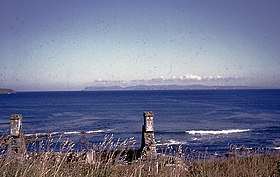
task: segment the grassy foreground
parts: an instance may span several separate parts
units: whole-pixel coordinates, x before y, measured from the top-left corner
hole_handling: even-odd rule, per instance
[[[0,167],[1,171],[0,176],[28,176],[26,177],[34,176],[133,176],[137,177],[142,176],[211,176],[215,177],[220,176],[278,176],[280,175],[278,166],[279,156],[267,156],[258,155],[260,156],[242,158],[240,157],[236,157],[225,160],[215,158],[206,160],[196,160],[179,164],[171,164],[167,161],[157,164],[152,161],[136,161],[131,164],[127,164],[107,162],[97,162],[93,164],[89,164],[84,162],[68,162],[64,161],[60,162],[53,162],[42,155],[42,156],[36,159],[31,159],[23,161],[13,160],[9,161],[1,160]]]
[[[199,157],[195,158],[190,155],[183,156],[179,153],[172,156],[161,155],[156,159],[151,160],[143,158],[128,162],[125,155],[127,147],[131,148],[128,142],[113,142],[109,139],[104,142],[97,145],[93,145],[86,151],[91,153],[90,160],[85,156],[76,156],[70,153],[71,149],[74,145],[68,142],[62,146],[60,152],[54,152],[51,146],[41,145],[41,152],[36,151],[31,154],[20,157],[14,154],[4,153],[0,154],[0,176],[24,176],[28,177],[35,176],[118,176],[129,176],[133,177],[150,176],[206,176],[214,177],[225,176],[273,176],[280,176],[280,154],[261,154],[248,152],[244,155],[232,155],[229,157],[206,157],[208,158]],[[47,153],[44,148],[49,148]]]

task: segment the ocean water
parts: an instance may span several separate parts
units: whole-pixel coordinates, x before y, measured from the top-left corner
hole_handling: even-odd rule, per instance
[[[235,145],[239,147],[253,148],[264,147],[275,148],[280,147],[280,90],[188,90],[186,91],[107,91],[85,92],[25,92],[8,95],[0,95],[0,135],[9,134],[9,116],[12,114],[23,114],[23,127],[25,134],[64,132],[66,137],[75,142],[86,141],[97,143],[103,141],[104,135],[111,135],[122,140],[133,137],[136,142],[135,146],[140,148],[141,136],[141,128],[143,124],[143,111],[154,111],[155,138],[159,148],[162,146],[183,144],[185,148],[201,151],[207,150],[214,153],[225,152],[229,145]]]

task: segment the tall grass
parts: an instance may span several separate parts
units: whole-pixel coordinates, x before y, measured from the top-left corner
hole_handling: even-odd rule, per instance
[[[124,141],[116,140],[115,142],[112,136],[105,136],[104,141],[98,144],[91,144],[87,142],[87,148],[75,153],[75,144],[66,140],[61,144],[58,151],[56,151],[58,144],[51,139],[37,143],[40,147],[34,147],[38,145],[33,143],[34,151],[27,154],[23,158],[14,154],[8,154],[3,151],[0,155],[0,176],[24,176],[28,177],[33,176],[107,176],[127,176],[131,177],[152,176],[198,176],[202,177],[211,176],[215,177],[220,176],[280,176],[280,153],[263,153],[244,151],[233,152],[229,157],[201,156],[194,156],[188,153],[184,153],[180,146],[174,153],[174,149],[171,151],[165,151],[165,154],[161,154],[155,159],[141,158],[138,151],[134,149],[135,139],[129,139]],[[5,142],[0,142],[3,150]]]

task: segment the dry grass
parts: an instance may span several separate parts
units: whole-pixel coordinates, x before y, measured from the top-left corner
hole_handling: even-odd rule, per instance
[[[183,156],[176,154],[172,156],[164,155],[159,155],[157,159],[139,159],[131,161],[131,153],[136,153],[136,151],[128,151],[128,149],[132,149],[135,143],[133,139],[127,140],[123,142],[117,141],[113,143],[113,138],[106,136],[103,143],[95,145],[93,144],[90,149],[83,153],[74,153],[73,148],[74,144],[66,141],[61,145],[60,152],[56,152],[48,145],[41,143],[41,152],[36,151],[27,155],[23,158],[12,154],[2,153],[0,156],[0,176],[24,176],[28,177],[35,176],[107,176],[126,176],[130,177],[153,176],[198,176],[202,177],[237,176],[280,176],[280,154],[260,154],[256,152],[239,155],[241,153],[235,153],[231,156],[227,158],[221,157],[194,158],[190,155]]]

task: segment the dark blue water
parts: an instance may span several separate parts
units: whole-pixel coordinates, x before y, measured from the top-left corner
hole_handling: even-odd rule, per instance
[[[229,147],[230,144],[247,147],[276,147],[280,146],[280,90],[212,90],[210,91],[115,91],[93,92],[44,92],[22,93],[7,95],[0,95],[0,134],[9,134],[9,115],[14,114],[23,113],[23,126],[25,134],[40,133],[48,133],[61,131],[70,133],[67,136],[70,140],[77,141],[82,138],[95,143],[102,141],[105,134],[113,134],[114,137],[123,139],[127,138],[134,137],[137,142],[136,146],[140,147],[141,137],[141,127],[143,123],[143,111],[153,111],[155,115],[154,119],[155,123],[155,136],[158,144],[175,144],[182,143],[190,149],[196,149],[202,151],[206,149],[219,152]],[[80,131],[100,131],[83,134],[72,134],[69,132],[78,132]],[[195,134],[196,130],[202,130]]]

